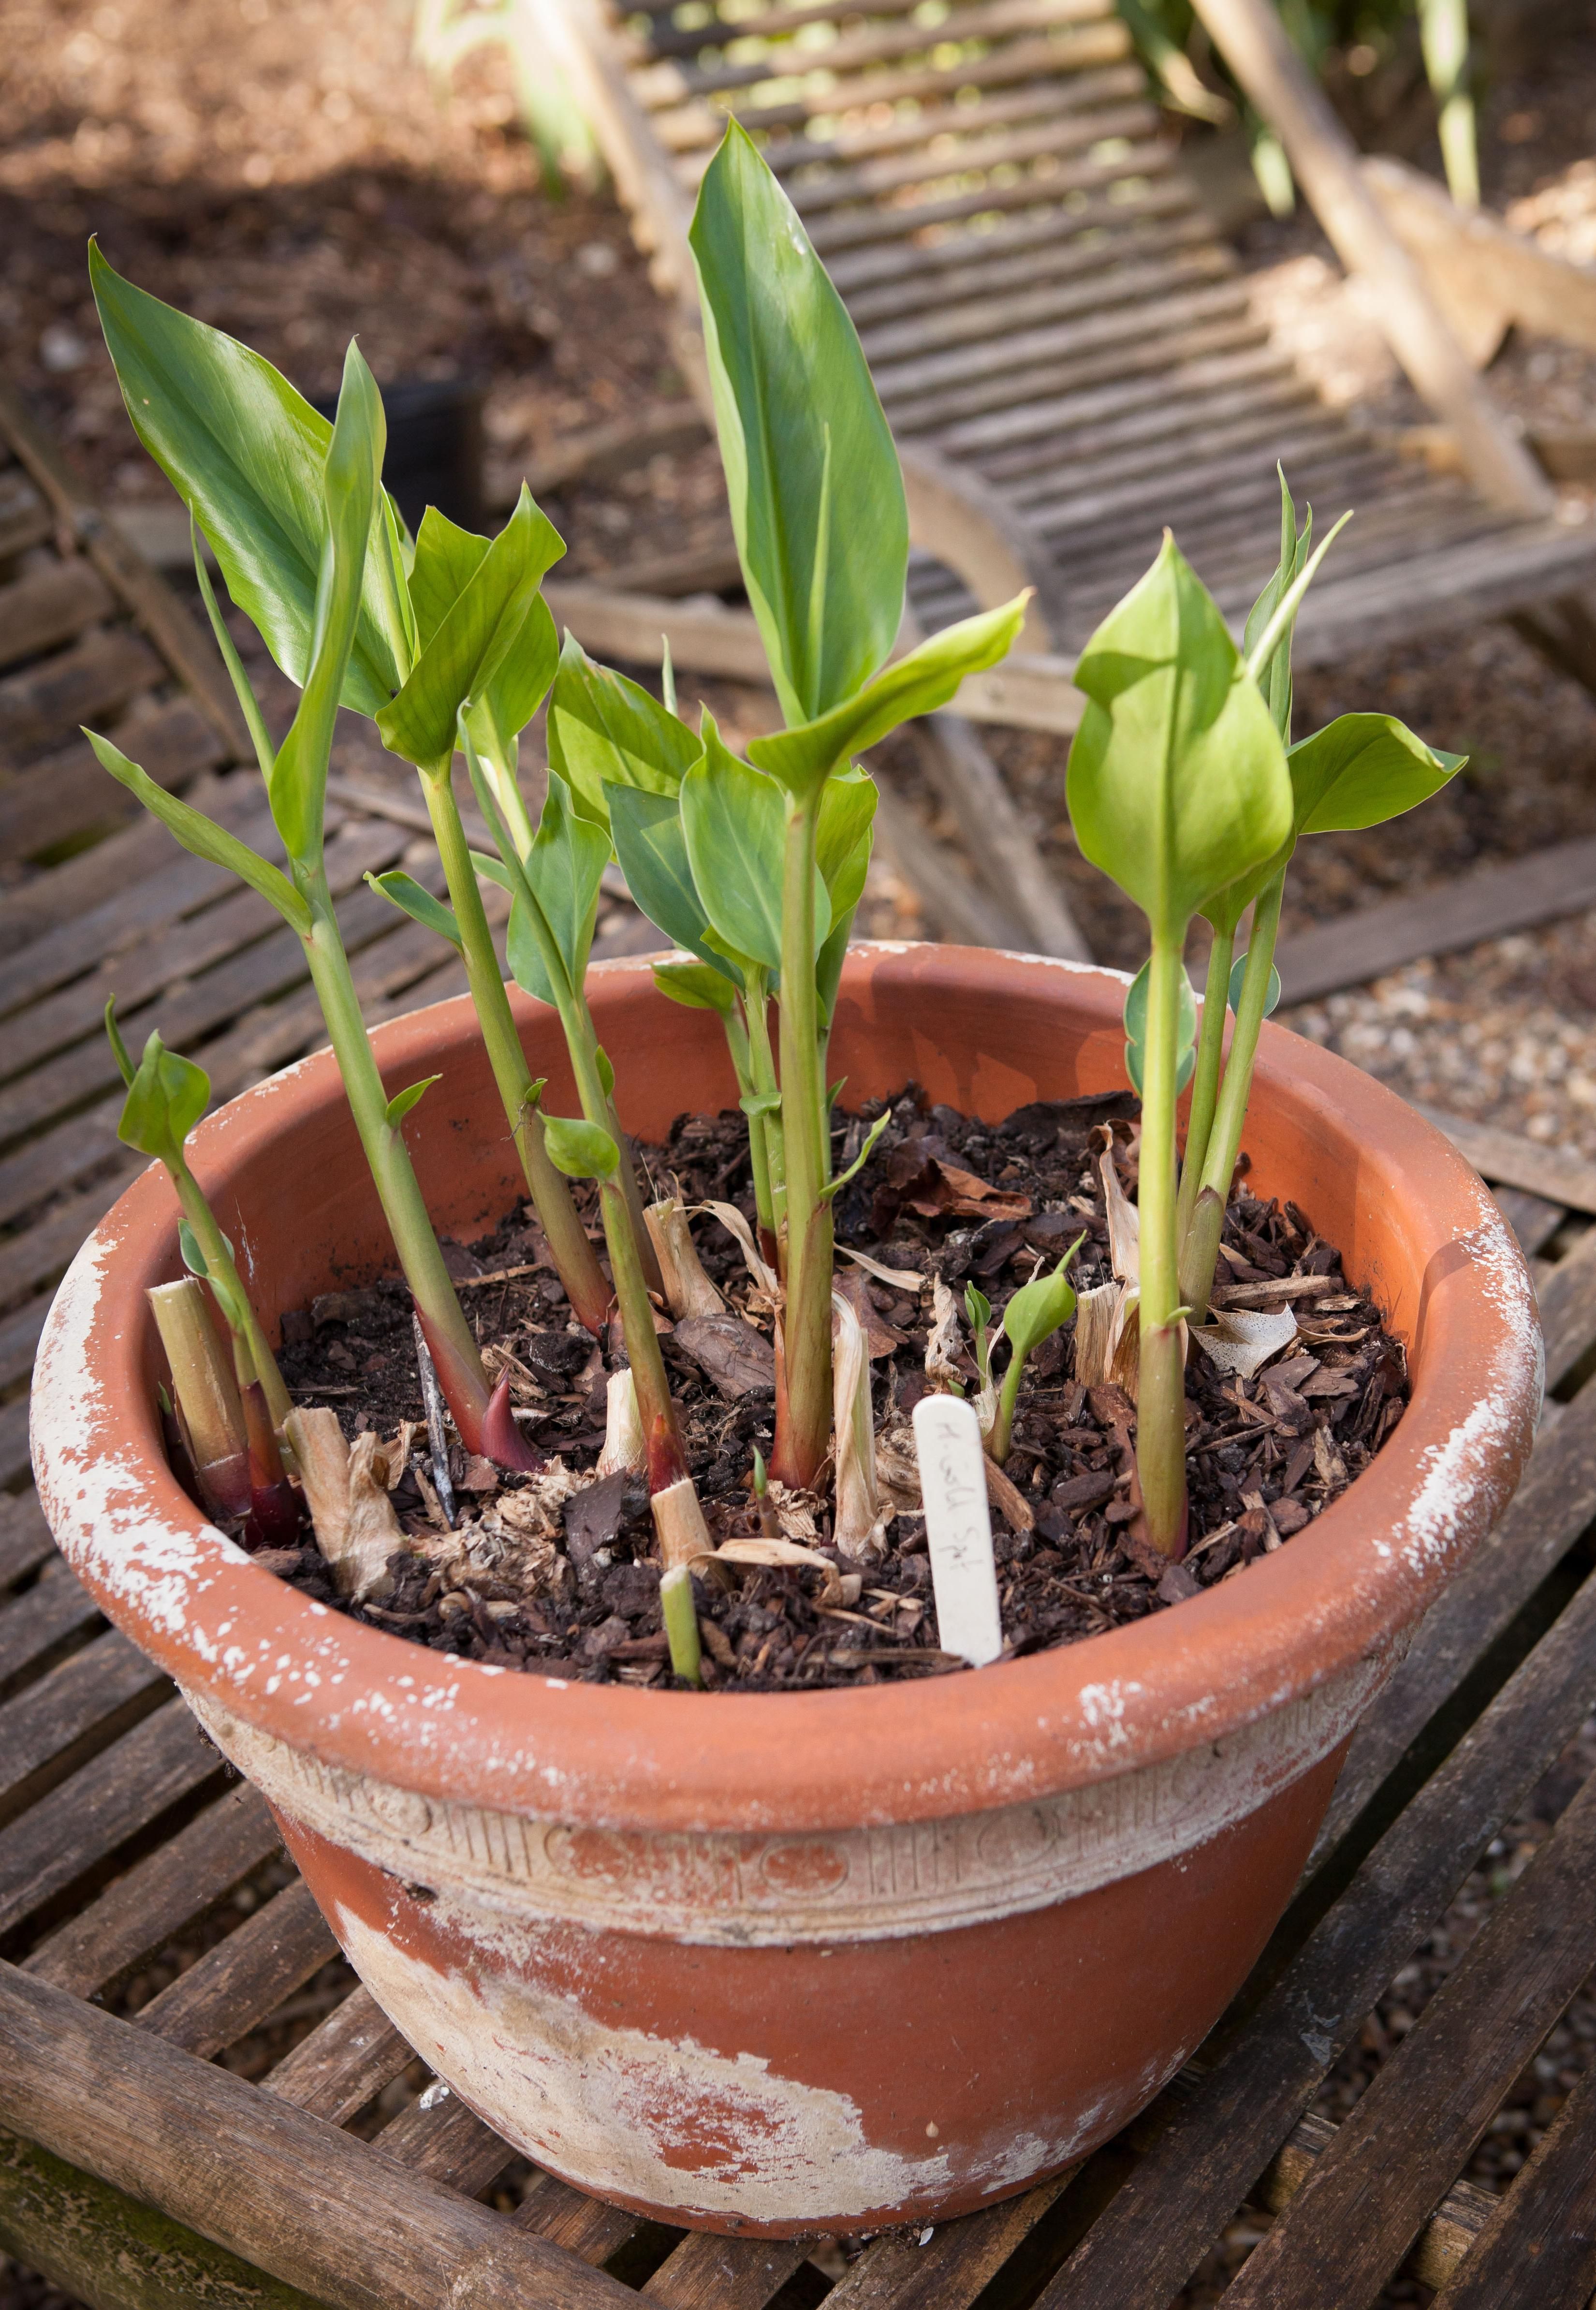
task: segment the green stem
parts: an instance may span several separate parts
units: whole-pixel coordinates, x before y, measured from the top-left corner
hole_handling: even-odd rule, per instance
[[[1197,1198],[1218,1096],[1227,1008],[1227,994],[1234,949],[1235,925],[1227,930],[1214,929],[1205,986],[1201,1021],[1192,1090],[1177,1208],[1178,1238],[1184,1240]]]
[[[700,1641],[689,1568],[684,1563],[664,1572],[660,1584],[661,1604],[672,1671],[679,1679],[694,1686],[702,1684]]]
[[[778,1241],[785,1205],[785,1178],[782,1128],[779,1110],[771,1110],[758,1118],[759,1144],[755,1155],[755,1185],[759,1226],[772,1251]],[[768,984],[763,971],[754,972],[744,1007],[748,1028],[750,1076],[756,1095],[768,1098],[776,1094],[778,1087],[776,1064],[769,1034],[769,1002]],[[754,1139],[750,1124],[750,1146]]]
[[[1001,1465],[1005,1463],[1010,1452],[1019,1390],[1027,1358],[1019,1349],[1013,1349],[1000,1388],[995,1418],[987,1444],[988,1455]]]
[[[1161,1552],[1173,1558],[1183,1552],[1186,1523],[1184,1366],[1181,1355],[1177,1263],[1175,1132],[1181,940],[1155,938],[1151,956],[1145,1047],[1139,1194],[1141,1367],[1138,1394],[1137,1466],[1149,1539]]]
[[[386,1124],[387,1097],[368,1036],[325,876],[319,869],[296,872],[296,880],[313,913],[313,925],[302,942],[351,1108],[397,1253],[463,1442],[469,1452],[481,1451],[481,1428],[490,1393],[479,1354],[448,1274],[402,1133]]]
[[[220,1277],[223,1290],[240,1316],[254,1376],[264,1388],[274,1428],[281,1427],[293,1406],[251,1300],[239,1275],[225,1238],[203,1193],[182,1158],[168,1162],[182,1208],[213,1278]],[[222,1306],[222,1294],[217,1294],[217,1305]]]
[[[785,1168],[787,1255],[784,1387],[778,1395],[772,1472],[786,1484],[811,1489],[828,1454],[831,1411],[830,1300],[832,1280],[832,1212],[822,1194],[829,1168],[828,1127],[814,958],[816,953],[814,896],[819,796],[791,803],[786,828],[782,915],[782,971],[779,1025],[783,1144]]]
[[[568,1182],[548,1157],[533,1078],[514,1019],[449,777],[423,777],[421,781],[461,939],[470,988],[499,1095],[518,1150],[530,1197],[574,1313],[592,1333],[603,1333],[611,1297],[595,1254],[578,1217]]]
[[[1231,1182],[1241,1148],[1259,1036],[1266,1012],[1271,975],[1281,908],[1285,871],[1284,866],[1257,898],[1229,1054],[1204,1162],[1201,1188],[1181,1264],[1186,1296],[1199,1322],[1206,1316]]]

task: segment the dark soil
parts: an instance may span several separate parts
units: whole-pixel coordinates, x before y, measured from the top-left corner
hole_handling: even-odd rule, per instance
[[[1017,1494],[993,1521],[1006,1641],[1015,1655],[1095,1634],[1194,1596],[1297,1534],[1359,1472],[1401,1417],[1407,1389],[1402,1351],[1299,1211],[1254,1200],[1241,1183],[1227,1212],[1223,1303],[1293,1274],[1326,1280],[1296,1303],[1303,1330],[1280,1359],[1244,1382],[1193,1353],[1186,1381],[1192,1550],[1172,1567],[1138,1537],[1130,1492],[1135,1410],[1120,1388],[1075,1381],[1072,1323],[1035,1353],[1023,1385],[1007,1472]],[[1083,1288],[1110,1280],[1099,1159],[1110,1144],[1122,1185],[1134,1196],[1139,1126],[1131,1094],[1027,1106],[995,1127],[930,1104],[910,1085],[870,1161],[837,1202],[837,1242],[921,1284],[880,1282],[839,1255],[838,1281],[854,1297],[871,1335],[877,1427],[889,1484],[897,1452],[914,1460],[907,1413],[923,1394],[933,1280],[979,1287],[998,1317],[1012,1291],[1085,1232],[1074,1272]],[[702,1263],[735,1314],[670,1330],[662,1338],[693,1474],[716,1542],[777,1529],[828,1559],[828,1567],[757,1568],[695,1581],[709,1687],[760,1690],[852,1684],[958,1669],[940,1646],[922,1515],[903,1508],[888,1524],[885,1557],[855,1562],[833,1547],[825,1502],[776,1489],[762,1512],[750,1489],[753,1456],[774,1441],[774,1364],[768,1337],[741,1320],[750,1283],[731,1232],[706,1214],[694,1222]],[[431,1648],[493,1663],[637,1683],[670,1684],[646,1491],[642,1481],[617,1474],[570,1494],[559,1477],[510,1478],[451,1447],[458,1528],[444,1524],[421,1434],[393,1500],[415,1549],[392,1558],[393,1593],[360,1606],[340,1600],[313,1540],[269,1561],[304,1593]],[[507,1363],[526,1434],[567,1472],[591,1472],[603,1440],[607,1355],[569,1319],[540,1232],[521,1207],[490,1237],[449,1256],[489,1360]],[[422,1419],[407,1292],[392,1281],[328,1294],[284,1320],[283,1374],[299,1402],[331,1404],[350,1435]],[[687,1203],[736,1201],[751,1215],[744,1120],[735,1113],[677,1120],[664,1148],[639,1151],[660,1192],[673,1179]],[[837,1167],[851,1159],[879,1107],[836,1123]],[[963,1369],[975,1387],[966,1326]]]

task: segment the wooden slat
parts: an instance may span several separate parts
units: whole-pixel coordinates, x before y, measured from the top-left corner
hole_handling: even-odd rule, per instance
[[[0,792],[0,856],[24,860],[90,829],[111,825],[134,814],[140,807],[134,798],[108,776],[86,742],[77,741],[36,762]],[[226,759],[222,742],[192,700],[180,697],[152,713],[118,725],[106,734],[144,768],[156,785],[175,789]]]
[[[7,2120],[18,2132],[135,2196],[161,2205],[173,2219],[340,2310],[599,2310],[633,2298],[613,2280],[477,2204],[213,2064],[206,2063],[8,1966],[0,1969],[0,2071],[7,2080]]]
[[[877,300],[889,300],[881,310],[898,312],[934,304],[942,280],[965,275],[988,255],[994,264],[1012,264],[1029,253],[1044,267],[1051,256],[1067,256],[1099,236],[1125,242],[1149,232],[1158,244],[1165,235],[1190,238],[1194,230],[1211,237],[1189,184],[1173,176],[1149,182],[1130,198],[1123,190],[1088,193],[1064,211],[1029,216],[1009,215],[984,224],[979,235],[953,233],[939,239],[891,242],[837,256],[827,268],[841,295],[867,318],[880,317]],[[1053,43],[1015,44],[1002,52],[1002,61],[1017,74],[1027,69],[1046,70]],[[974,84],[981,66],[970,66],[970,84]]]
[[[1501,2203],[1495,2193],[1463,2180],[1452,2184],[1424,2227],[1404,2267],[1406,2272],[1430,2287],[1444,2286],[1460,2268]],[[1322,2156],[1336,2141],[1340,2127],[1312,2114],[1299,2122],[1282,2149],[1249,2194],[1249,2202],[1271,2213],[1279,2213],[1298,2192]]]
[[[549,2173],[535,2175],[514,2217],[518,2227],[532,2230],[594,2264],[604,2264],[641,2226],[639,2218],[588,2195]]]
[[[298,1880],[277,1894],[138,2011],[136,2023],[201,2058],[207,2059],[267,2019],[281,2002],[338,1953],[337,1943],[304,1882]]]
[[[1414,635],[1455,630],[1460,619],[1493,617],[1591,583],[1596,573],[1596,526],[1575,528],[1549,524],[1525,524],[1497,531],[1472,550],[1420,551],[1393,561],[1378,583],[1366,577],[1347,585],[1333,578],[1310,593],[1296,630],[1293,657],[1301,667],[1335,663],[1350,650],[1388,638],[1397,630]]]
[[[334,2124],[344,2124],[407,2068],[416,2056],[366,1988],[358,1985],[338,2007],[269,2072],[263,2081],[265,2089]]]
[[[1422,1933],[1443,1911],[1498,1825],[1577,1730],[1589,1706],[1589,1661],[1596,1633],[1596,1580],[1590,1580],[1459,1747],[1392,1827],[1190,2097],[1168,2112],[1167,2121],[1064,2267],[1039,2296],[1042,2310],[1125,2310],[1126,2303],[1164,2303],[1177,2292],[1305,2107],[1322,2080]]]
[[[140,638],[123,628],[97,630],[74,647],[0,682],[0,761],[16,769],[62,741],[84,723],[92,725],[126,706],[133,697],[157,685],[165,671],[159,657]]]
[[[54,1542],[35,1491],[30,1490],[21,1496],[0,1498],[0,1592],[10,1588],[31,1574],[54,1553]],[[0,1596],[0,1612],[5,1608],[4,1598]]]
[[[1021,293],[1000,282],[979,284],[961,297],[950,288],[933,313],[883,324],[860,333],[872,370],[894,361],[918,360],[955,346],[990,343],[994,335],[1056,326],[1073,317],[1092,316],[1126,305],[1175,295],[1190,285],[1228,276],[1235,265],[1222,252],[1201,247],[1167,253],[1136,264],[1109,250],[1089,249],[1097,265],[1079,264],[1063,280],[1032,283]]]
[[[1514,2080],[1596,1962],[1596,1906],[1589,1898],[1596,1866],[1596,1777],[1588,1781],[1505,1898],[1496,1906],[1401,2045],[1382,2064],[1310,2175],[1227,2290],[1234,2310],[1362,2310],[1381,2294],[1440,2194],[1470,2154]]]
[[[166,829],[147,820],[7,897],[0,920],[7,922],[38,890],[55,901],[27,916],[27,942],[0,963],[0,1014],[37,999],[146,934],[186,916],[236,887],[237,880],[226,868],[180,851]],[[237,774],[188,798],[273,864],[281,864],[283,855],[257,778]],[[100,895],[91,899],[82,872],[92,867]]]
[[[56,1567],[20,1598],[0,1608],[0,1695],[6,1693],[28,1672],[37,1673],[99,1620],[99,1607],[65,1567]]]
[[[1499,1523],[1469,1564],[1430,1608],[1394,1676],[1362,1722],[1356,1734],[1319,1838],[1318,1852],[1327,1852],[1503,1634],[1588,1525],[1596,1497],[1596,1391],[1585,1390],[1535,1446],[1525,1478]]]
[[[1107,268],[1158,259],[1209,242],[1207,221],[1196,214],[1150,218],[1140,213],[1127,219],[1117,217],[1113,204],[1104,202],[1091,205],[1092,226],[1082,234],[1067,235],[1051,221],[1045,232],[1034,224],[1014,223],[1006,233],[984,235],[979,244],[941,244],[942,265],[924,265],[883,281],[861,284],[846,300],[862,337],[921,316],[936,316],[945,304],[1104,273]]]
[[[1038,365],[1032,362],[1010,377],[998,372],[972,385],[921,395],[896,404],[890,412],[894,433],[907,439],[925,435],[957,445],[959,429],[971,420],[996,420],[1013,411],[1028,417],[1051,397],[1137,377],[1168,376],[1178,381],[1177,355],[1191,360],[1270,349],[1266,330],[1249,314],[1242,313],[1193,325],[1181,332],[1177,347],[1145,322],[1140,334],[1127,327],[1123,336],[1101,330],[1099,344]]]
[[[785,178],[803,169],[820,178],[828,168],[842,171],[862,161],[912,152],[935,139],[967,139],[1045,119],[1082,115],[1136,100],[1136,133],[1147,132],[1146,78],[1140,65],[1133,62],[1096,70],[1076,70],[1052,79],[1037,78],[1017,89],[963,100],[949,82],[941,102],[927,101],[907,117],[844,127],[827,136],[802,132],[768,139],[765,154],[776,176]],[[1131,133],[1111,126],[1106,110],[1097,111],[1095,121],[1099,135]]]
[[[1592,1229],[1540,1281],[1539,1294],[1545,1352],[1548,1392],[1554,1394],[1565,1387],[1590,1354],[1596,1333],[1596,1229]]]
[[[1086,150],[1106,138],[1147,137],[1156,127],[1156,117],[1143,100],[1081,117],[1069,110],[1045,125],[1016,127],[984,136],[954,113],[946,115],[941,136],[929,122],[930,146],[898,157],[831,167],[802,178],[788,189],[804,222],[917,187],[964,182],[972,174],[1002,170]],[[1051,198],[1054,185],[1051,169],[1037,187],[1037,198]]]
[[[1456,951],[1596,906],[1596,838],[1550,847],[1504,865],[1486,868],[1410,895],[1364,908],[1281,941],[1276,952],[1284,1003],[1305,1003],[1351,986],[1364,985],[1420,958]]]
[[[0,1322],[0,1388],[8,1387],[30,1371],[46,1310],[42,1307],[30,1306]]]
[[[891,207],[874,207],[818,219],[810,238],[822,257],[934,229],[945,229],[979,217],[1021,209],[1037,210],[1064,203],[1071,195],[1123,181],[1125,176],[1155,177],[1173,165],[1167,147],[1158,142],[1138,145],[1122,161],[1076,161],[1048,170],[1046,174],[993,179],[978,190]]]
[[[1095,0],[984,0],[984,4],[951,9],[932,27],[918,24],[888,27],[883,22],[832,41],[824,47],[824,68],[832,80],[832,109],[872,100],[846,85],[849,76],[877,64],[921,54],[934,47],[968,40],[989,42],[1014,34],[1066,26],[1104,13]],[[672,83],[690,97],[700,97],[779,79],[791,71],[795,57],[773,48],[759,59],[742,64],[678,68]],[[802,68],[811,68],[818,52],[811,48],[802,55]]]
[[[917,2235],[896,2231],[872,2243],[826,2297],[839,2310],[967,2310],[1066,2191],[1079,2169],[1078,2164],[1029,2192],[979,2213],[936,2228],[931,2239],[922,2245]]]
[[[0,1244],[0,1307],[59,1274],[141,1165],[130,1160],[119,1167],[114,1175],[56,1208],[25,1234]]]
[[[0,1933],[10,1932],[96,1869],[119,1848],[183,1799],[201,1790],[224,1770],[220,1754],[206,1742],[183,1701],[173,1699],[67,1779],[49,1803],[23,1815],[0,1834]]]
[[[1415,1110],[1444,1133],[1477,1169],[1495,1185],[1511,1186],[1555,1204],[1596,1215],[1596,1165],[1561,1149],[1545,1146],[1520,1135],[1416,1101]]]
[[[210,1803],[176,1835],[117,1877],[94,1900],[41,1940],[25,1961],[22,1969],[79,1996],[101,1993],[208,1912],[281,1846],[281,1837],[265,1802],[252,1787],[233,1787]]]
[[[1584,2310],[1596,2287],[1596,2068],[1586,2070],[1495,2214],[1470,2256],[1434,2310]]]
[[[488,2186],[517,2153],[478,2118],[440,2081],[435,2081],[411,2107],[394,2119],[377,2138],[378,2148],[412,2171],[447,2184],[471,2196]]]
[[[660,2306],[660,2310],[762,2310],[807,2257],[808,2246],[802,2241],[739,2239],[703,2232],[688,2235],[642,2287],[642,2299]]]
[[[1176,410],[1202,407],[1211,399],[1261,386],[1290,387],[1295,374],[1288,359],[1253,331],[1252,343],[1243,351],[1195,357],[1172,368],[1161,363],[1145,371],[1115,373],[1108,382],[1088,383],[945,428],[938,439],[944,456],[978,460],[980,470],[997,481],[1003,477],[1005,456],[1034,461],[1040,445],[1077,427],[1120,416],[1132,422],[1139,411],[1157,411],[1172,400]]]
[[[202,708],[235,756],[248,756],[250,745],[240,711],[210,634],[204,633],[167,583],[133,550],[100,509],[89,487],[70,467],[14,390],[0,379],[0,428],[34,483],[76,535],[98,570]]]
[[[142,813],[127,826],[65,862],[7,890],[0,908],[0,986],[9,987],[18,956],[57,927],[63,919],[82,920],[119,894],[167,868],[184,855],[170,833],[150,814]],[[257,809],[262,799],[259,785],[246,773],[203,777],[186,798],[212,816],[223,815],[240,798],[252,793]],[[0,1010],[9,1009],[24,997],[10,991],[0,994]]]
[[[123,1733],[152,1710],[169,1688],[169,1680],[118,1633],[108,1630],[0,1706],[0,1826],[28,1809],[91,1756]]]
[[[1568,1217],[1566,1207],[1518,1188],[1499,1186],[1493,1190],[1494,1198],[1528,1260],[1531,1260],[1551,1239]]]
[[[77,638],[85,628],[108,617],[115,607],[111,595],[91,566],[81,560],[70,560],[34,571],[0,589],[0,667],[7,667]]]

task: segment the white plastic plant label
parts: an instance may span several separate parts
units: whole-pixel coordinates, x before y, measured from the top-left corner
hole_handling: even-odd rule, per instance
[[[941,1648],[980,1666],[997,1659],[1003,1646],[980,1428],[973,1406],[958,1397],[940,1393],[925,1396],[914,1407],[913,1420]]]

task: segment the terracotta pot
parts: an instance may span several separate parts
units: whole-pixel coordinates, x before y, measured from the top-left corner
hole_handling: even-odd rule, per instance
[[[110,1616],[177,1678],[208,1731],[268,1796],[339,1941],[382,2006],[458,2095],[541,2165],[590,2191],[674,2222],[777,2236],[944,2219],[1028,2186],[1116,2131],[1193,2050],[1244,1977],[1285,1905],[1321,1821],[1349,1734],[1424,1611],[1505,1505],[1528,1447],[1540,1385],[1539,1336],[1524,1265],[1491,1199],[1449,1144],[1384,1089],[1315,1046],[1266,1029],[1249,1140],[1257,1185],[1302,1204],[1410,1345],[1414,1399],[1375,1465],[1300,1538],[1200,1598],[1105,1636],[971,1674],[854,1691],[710,1698],[581,1683],[450,1661],[325,1611],[256,1567],[194,1510],[165,1467],[153,1407],[157,1349],[143,1292],[177,1271],[173,1196],[155,1168],[128,1191],[79,1256],[50,1316],[34,1398],[38,1480],[63,1550]],[[849,956],[832,1055],[854,1099],[917,1081],[937,1099],[998,1119],[1022,1102],[1121,1084],[1123,980],[1115,974],[950,947],[877,947]],[[392,1264],[330,1055],[318,1055],[239,1099],[196,1133],[195,1163],[271,1315]],[[439,1228],[469,1237],[501,1216],[520,1185],[470,1008],[461,1000],[383,1027],[377,1044],[392,1088],[441,1069],[445,1083],[406,1125]],[[634,1131],[735,1097],[716,1021],[661,1001],[639,962],[597,968],[592,1004]],[[523,1029],[557,1111],[573,1098],[551,1015],[525,1004]]]

